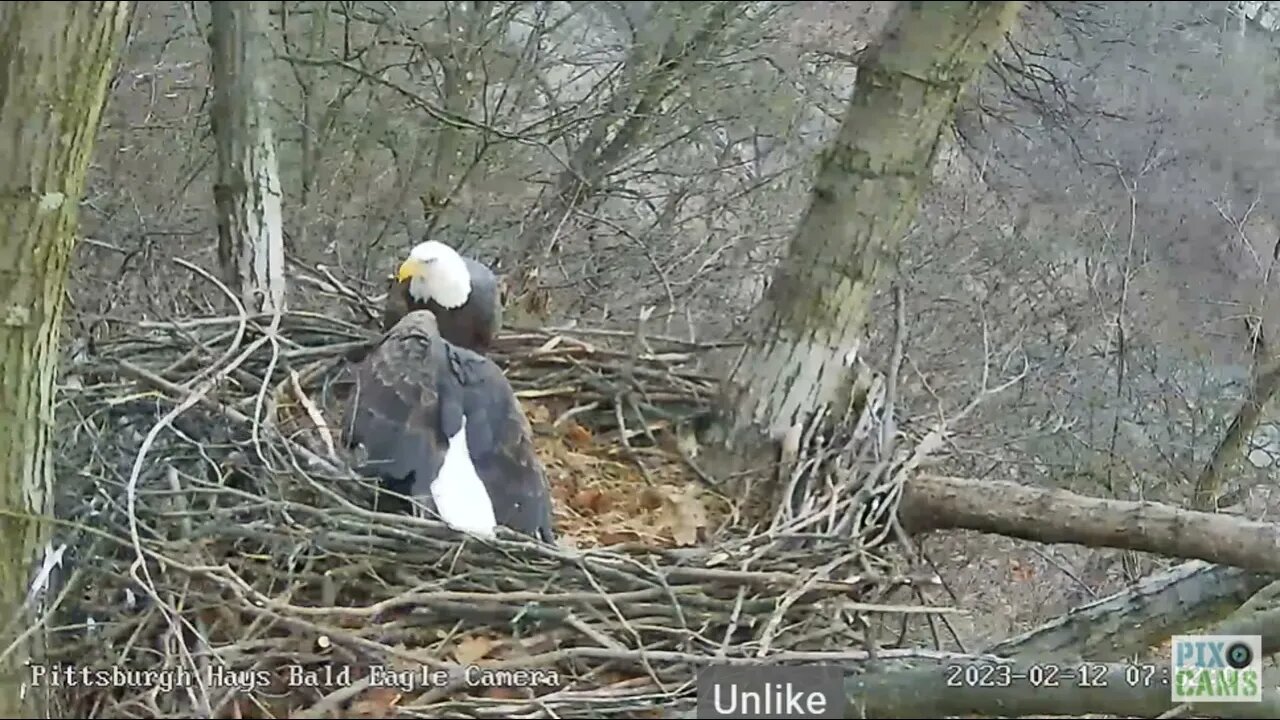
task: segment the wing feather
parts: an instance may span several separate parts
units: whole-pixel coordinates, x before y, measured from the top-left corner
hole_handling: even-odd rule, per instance
[[[552,543],[555,537],[551,499],[545,471],[535,451],[531,428],[509,382],[497,365],[487,358],[461,348],[449,347],[450,367],[457,376],[464,390],[465,410],[468,418],[467,435],[473,463],[491,496],[502,500],[493,503],[498,523]]]
[[[483,349],[488,347],[502,324],[502,302],[497,278],[491,268],[484,264],[470,258],[466,258],[472,281],[472,294],[470,303],[474,308],[474,316],[471,320],[474,325],[475,342]]]
[[[347,445],[363,444],[369,458],[365,469],[381,477],[391,485],[418,490],[434,479],[443,463],[448,438],[460,429],[464,412],[467,418],[467,438],[474,466],[493,499],[496,521],[505,526],[551,543],[555,540],[551,499],[546,474],[534,448],[531,429],[508,380],[493,361],[469,349],[442,341],[433,329],[419,328],[412,312],[386,333],[355,369],[355,389],[344,416]]]
[[[348,404],[344,424],[347,445],[363,444],[367,455],[366,471],[374,473],[395,485],[411,483],[415,476],[434,477],[443,461],[445,447],[440,437],[437,417],[439,401],[436,383],[438,368],[433,359],[433,343],[430,337],[389,333],[356,368],[354,393]]]
[[[463,416],[465,411],[465,397],[463,388],[452,372],[440,372],[438,376],[436,387],[438,395],[439,413],[439,429],[443,438],[448,439],[457,434],[462,427]]]

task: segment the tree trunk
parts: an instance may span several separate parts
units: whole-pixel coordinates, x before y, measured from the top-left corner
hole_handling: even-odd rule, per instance
[[[493,20],[494,2],[476,2],[461,5],[446,12],[446,21],[449,26],[448,38],[438,57],[441,76],[441,105],[451,116],[470,117],[479,92],[485,88],[483,60],[485,37]],[[427,236],[431,236],[441,217],[463,185],[465,178],[474,168],[475,147],[478,143],[474,129],[440,122],[437,128],[426,189],[421,195]]]
[[[912,535],[950,529],[965,529],[1051,544],[1066,543],[1085,546],[1116,548],[1205,561],[1248,569],[1256,572],[1280,575],[1280,523],[1254,520],[1234,515],[1185,510],[1173,505],[1144,501],[1122,501],[1085,496],[1062,490],[1031,487],[1014,482],[918,474],[906,483],[898,510],[902,527]]]
[[[1034,632],[1023,639],[1003,643],[984,652],[987,657],[997,656],[1016,660],[1012,677],[1031,672],[1042,681],[1014,682],[1003,688],[983,682],[965,685],[960,667],[973,664],[990,668],[989,661],[949,661],[945,663],[902,663],[886,672],[873,671],[850,679],[846,685],[853,716],[870,718],[917,717],[931,713],[943,716],[1018,717],[1049,715],[1061,717],[1098,715],[1129,717],[1161,717],[1173,707],[1168,687],[1153,668],[1167,667],[1167,660],[1151,656],[1147,647],[1137,649],[1138,659],[1085,656],[1085,663],[1074,648],[1063,653],[1043,652],[1025,638],[1036,636]],[[1164,625],[1202,634],[1255,634],[1263,636],[1263,655],[1273,654],[1280,645],[1280,612],[1274,602],[1280,588],[1268,584],[1221,622],[1190,627],[1176,618],[1162,618]],[[1189,704],[1190,716],[1249,718],[1275,717],[1280,713],[1279,670],[1264,667],[1262,703]],[[1153,638],[1158,642],[1168,639],[1169,632]],[[1067,668],[1088,674],[1068,674]],[[977,677],[988,677],[980,668]]]
[[[54,390],[66,274],[75,240],[77,211],[117,48],[127,31],[130,2],[15,2],[0,5],[0,155],[6,161],[0,165],[0,357],[3,361],[0,388],[0,528],[7,551],[0,556],[0,615],[7,623],[0,645],[7,647],[30,622],[8,622],[22,615],[24,602],[48,534],[46,524],[23,519],[52,513],[53,469],[50,451]],[[40,655],[39,640],[10,652],[0,666],[0,717],[43,717],[44,694],[24,685],[27,678],[26,660]]]
[[[1280,388],[1280,356],[1273,356],[1259,329],[1255,336],[1254,356],[1251,381],[1244,401],[1198,478],[1194,487],[1190,507],[1195,510],[1216,511],[1220,502],[1227,506],[1235,504],[1235,499],[1220,497],[1223,483],[1232,466],[1244,458],[1246,442],[1258,426],[1263,417],[1265,409]],[[1248,491],[1245,487],[1236,491],[1241,495]]]
[[[753,439],[760,432],[777,439],[805,414],[847,399],[851,373],[845,359],[863,332],[871,296],[885,273],[929,180],[944,126],[958,98],[1017,17],[1021,2],[900,2],[879,43],[869,51],[858,73],[854,92],[837,137],[823,155],[807,208],[757,313],[760,334],[728,382],[732,419],[728,440]]]
[[[1243,604],[1270,584],[1274,577],[1229,566],[1215,565],[1193,560],[1144,579],[1112,595],[1079,607],[1032,630],[985,648],[984,653],[1006,657],[1040,656],[1086,658],[1099,661],[1116,662],[1145,652],[1176,634],[1193,633],[1239,614]]]
[[[213,101],[212,118],[218,157],[218,176],[214,189],[218,215],[219,259],[229,287],[237,293],[249,312],[272,312],[285,309],[285,286],[281,188],[268,107],[270,93],[269,45],[266,36],[269,4],[257,2],[213,2],[210,43],[213,74]]]

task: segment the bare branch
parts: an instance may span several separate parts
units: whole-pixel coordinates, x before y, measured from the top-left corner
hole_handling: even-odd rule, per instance
[[[1271,576],[1247,571],[1238,568],[1190,561],[1159,574],[1142,579],[1133,586],[1113,595],[1074,609],[1068,614],[988,648],[986,652],[1003,656],[1053,656],[1115,661],[1140,653],[1173,635],[1224,618],[1272,580]]]
[[[1254,521],[1227,515],[1191,511],[1153,502],[1132,502],[1089,497],[1065,491],[1029,487],[1014,482],[920,475],[907,484],[900,506],[904,525],[917,532],[947,529],[967,529],[1047,543],[1064,543],[1135,550],[1179,557],[1199,559],[1269,573],[1280,573],[1280,524]]]

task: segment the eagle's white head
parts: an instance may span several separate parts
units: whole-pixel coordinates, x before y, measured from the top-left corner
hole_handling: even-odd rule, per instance
[[[468,300],[471,290],[470,272],[462,256],[446,244],[433,240],[421,243],[414,247],[398,271],[397,277],[400,282],[409,281],[409,292],[418,302],[433,300],[441,306],[450,309],[460,307]]]

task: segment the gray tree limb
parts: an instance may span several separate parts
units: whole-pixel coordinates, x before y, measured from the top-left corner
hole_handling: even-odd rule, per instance
[[[1280,582],[1266,584],[1266,578],[1234,569],[1190,563],[1148,580],[1135,589],[1095,603],[1037,629],[991,647],[986,658],[941,662],[913,661],[914,666],[864,674],[850,679],[846,687],[852,716],[877,718],[918,717],[931,714],[1009,717],[1044,714],[1063,716],[1093,714],[1154,717],[1173,708],[1164,661],[1137,663],[1081,661],[1082,650],[1096,647],[1100,657],[1137,653],[1156,642],[1137,647],[1142,637],[1158,641],[1192,627],[1212,625],[1205,631],[1212,634],[1261,634],[1264,654],[1280,651]],[[1263,673],[1271,680],[1265,684],[1262,703],[1191,705],[1191,712],[1216,717],[1261,718],[1280,717],[1279,677],[1274,668]],[[1054,677],[1056,687],[1016,680],[1004,687],[975,687],[965,682],[964,666],[991,666],[998,658],[1012,659],[1011,675],[1026,673],[1034,666],[1042,678]],[[1220,606],[1260,583],[1264,587],[1218,624],[1204,623],[1205,610]],[[1108,628],[1119,630],[1122,640],[1108,650],[1098,642]],[[992,674],[979,671],[968,676],[991,680]],[[1142,627],[1136,633],[1123,630],[1127,622]],[[1098,621],[1096,629],[1085,627],[1086,617]],[[1145,618],[1134,612],[1138,606],[1146,608]],[[1177,613],[1190,609],[1190,614],[1159,615],[1163,612]],[[1083,674],[1069,671],[1084,665]],[[1145,625],[1163,629],[1159,632],[1149,631]]]
[[[1133,550],[1240,567],[1252,571],[1280,575],[1280,524],[1248,520],[1231,515],[1185,510],[1161,503],[1112,500],[1085,496],[1063,490],[1030,487],[1011,482],[919,474],[906,484],[899,510],[904,527],[913,533],[948,529],[966,529],[1047,543],[1062,543]]]
[[[1237,568],[1190,561],[1160,574],[1145,578],[1130,588],[1080,607],[1043,625],[993,645],[985,651],[998,656],[1041,655],[1086,658],[1103,661],[1115,661],[1135,654],[1189,628],[1201,627],[1228,616],[1274,579],[1270,576]]]

